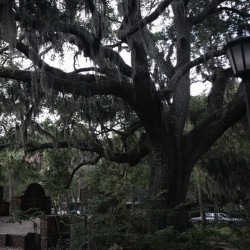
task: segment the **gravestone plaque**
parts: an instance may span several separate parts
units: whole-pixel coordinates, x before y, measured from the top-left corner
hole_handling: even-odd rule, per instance
[[[89,185],[87,185],[85,189],[81,189],[80,192],[80,200],[83,204],[84,205],[88,204],[90,200],[94,198],[96,196],[101,194],[100,190],[98,189],[94,189]]]

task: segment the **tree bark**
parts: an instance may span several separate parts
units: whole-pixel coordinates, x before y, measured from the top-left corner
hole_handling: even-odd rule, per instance
[[[185,164],[183,160],[182,152],[177,150],[175,139],[173,136],[168,136],[168,140],[162,140],[160,144],[151,145],[151,159],[150,163],[151,169],[149,186],[150,200],[149,221],[150,225],[149,228],[152,232],[156,229],[162,229],[172,225],[177,231],[184,231],[188,226],[188,222],[186,206],[186,197],[191,171],[187,171],[188,168]]]
[[[14,189],[13,174],[13,169],[12,171],[11,166],[8,170],[8,177],[9,191],[9,195],[8,200],[10,203],[10,205],[9,212],[12,213],[12,208],[14,193]]]

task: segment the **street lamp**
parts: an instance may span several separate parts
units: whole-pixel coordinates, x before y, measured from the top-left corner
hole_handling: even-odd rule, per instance
[[[242,36],[241,33],[238,37],[232,40],[225,46],[225,50],[231,66],[234,74],[237,77],[241,77],[245,86],[245,95],[247,110],[247,114],[249,127],[250,129],[250,36]]]

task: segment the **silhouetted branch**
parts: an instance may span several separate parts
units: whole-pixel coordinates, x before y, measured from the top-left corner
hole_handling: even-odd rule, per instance
[[[90,160],[85,160],[80,163],[76,166],[72,172],[68,182],[66,186],[65,185],[65,189],[68,189],[76,172],[83,166],[86,165],[95,165],[101,158],[101,156],[96,156],[94,159]]]

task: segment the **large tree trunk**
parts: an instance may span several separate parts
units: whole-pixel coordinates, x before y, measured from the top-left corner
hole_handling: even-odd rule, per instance
[[[179,231],[184,231],[188,226],[188,221],[186,207],[186,197],[191,171],[185,164],[183,160],[182,153],[178,147],[174,147],[175,143],[168,139],[156,145],[152,145],[151,158],[150,166],[151,164],[150,184],[149,182],[151,201],[149,214],[150,230],[161,229],[165,228],[168,226],[172,226]]]
[[[151,145],[151,157],[150,194],[152,198],[151,214],[150,216],[151,228],[160,229],[164,228],[168,226],[173,226],[176,230],[181,231],[185,230],[188,225],[186,206],[186,197],[191,171],[193,166],[187,166],[183,152],[184,152],[182,139],[185,123],[188,115],[188,111],[190,96],[190,86],[189,71],[175,84],[175,89],[173,95],[173,101],[170,112],[173,123],[169,122],[168,127],[160,142]],[[177,70],[190,61],[190,43],[191,25],[188,20],[183,11],[183,2],[179,0],[172,1],[172,8],[174,15],[174,20],[177,42],[176,40],[177,52],[177,63],[176,68]]]

